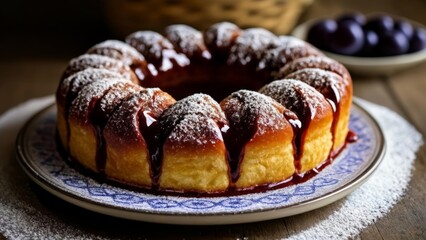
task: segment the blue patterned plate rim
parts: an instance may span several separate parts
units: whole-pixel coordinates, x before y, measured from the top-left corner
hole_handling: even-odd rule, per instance
[[[358,134],[359,140],[349,145],[333,162],[317,175],[306,182],[280,189],[244,195],[223,197],[187,197],[156,195],[134,191],[98,182],[70,167],[60,156],[56,150],[55,141],[56,108],[53,104],[34,115],[21,130],[17,138],[16,147],[18,161],[26,173],[33,181],[52,194],[68,202],[93,211],[117,217],[158,223],[204,225],[244,223],[279,218],[302,213],[325,206],[342,198],[356,189],[376,170],[382,159],[385,151],[384,136],[379,124],[363,107],[358,104],[355,97],[351,115],[350,128]]]

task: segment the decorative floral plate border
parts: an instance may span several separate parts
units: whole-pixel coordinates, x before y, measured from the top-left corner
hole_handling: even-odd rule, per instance
[[[384,153],[384,140],[382,132],[376,121],[362,107],[355,103],[352,109],[350,124],[350,129],[356,133],[359,139],[354,143],[349,144],[347,148],[328,166],[313,178],[303,183],[275,190],[236,196],[216,197],[192,197],[157,195],[134,191],[102,183],[82,174],[68,165],[57,151],[55,137],[56,115],[56,107],[53,105],[41,111],[29,120],[18,136],[17,143],[17,154],[19,163],[32,180],[51,193],[66,201],[87,209],[97,212],[123,218],[159,223],[204,225],[219,224],[228,224],[259,221],[278,218],[306,212],[329,204],[347,195],[363,183],[374,171],[380,163]]]

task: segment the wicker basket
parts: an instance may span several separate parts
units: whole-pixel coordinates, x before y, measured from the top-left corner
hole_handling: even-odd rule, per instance
[[[107,0],[105,8],[107,20],[112,30],[121,37],[138,30],[148,29],[162,32],[165,26],[178,23],[187,24],[202,30],[214,23],[222,21],[229,21],[238,25],[243,28],[252,27],[263,27],[277,34],[286,34],[293,28],[303,10],[311,4],[312,0],[216,0],[212,1],[204,0]]]

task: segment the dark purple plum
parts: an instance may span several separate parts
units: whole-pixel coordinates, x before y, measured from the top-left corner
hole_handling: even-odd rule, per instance
[[[426,32],[424,29],[418,28],[414,30],[413,35],[410,41],[409,53],[410,52],[416,52],[422,50],[426,48]]]
[[[372,57],[378,55],[376,54],[376,50],[379,40],[379,38],[377,34],[373,31],[369,30],[365,30],[364,33],[364,44],[361,51],[360,51],[359,55],[364,56]]]
[[[364,29],[374,31],[379,34],[383,32],[387,32],[393,30],[394,26],[394,22],[393,18],[387,15],[378,15],[369,19],[365,25],[364,24]]]
[[[308,32],[307,37],[307,41],[319,48],[322,49],[326,50],[328,45],[328,44],[331,34],[335,32],[337,28],[337,24],[335,20],[331,19],[325,19],[317,22],[311,26]]]
[[[366,20],[365,16],[361,13],[357,12],[350,12],[352,13],[347,13],[343,14],[338,17],[337,17],[336,21],[339,22],[345,21],[348,20],[357,22],[361,26],[365,24]]]
[[[411,39],[413,35],[414,30],[413,26],[409,22],[401,20],[397,21],[395,21],[394,28],[395,30],[399,30],[400,31],[404,34],[405,34],[408,39]]]
[[[336,53],[340,54],[349,55],[353,55],[359,52],[362,48],[364,44],[364,33],[361,26],[357,22],[351,21],[343,21],[338,23],[338,27],[336,31],[332,34],[329,42],[329,46],[330,50]]]
[[[414,27],[409,21],[384,14],[375,15],[368,18],[360,12],[348,12],[338,16],[334,19],[326,19],[315,22],[308,31],[307,36],[307,41],[321,49],[339,54],[346,55],[368,57],[392,56],[419,51],[426,49],[426,29]]]
[[[391,56],[404,54],[408,52],[409,48],[409,41],[405,35],[401,31],[395,30],[391,30],[393,31],[383,32],[383,33],[379,35],[379,42],[377,47],[378,53],[381,56]]]

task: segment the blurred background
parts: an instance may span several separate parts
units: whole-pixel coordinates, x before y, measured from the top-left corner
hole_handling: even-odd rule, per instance
[[[410,18],[426,25],[426,1],[418,0],[409,0],[405,1],[393,0],[286,0],[263,1],[257,0],[233,1],[190,1],[194,3],[182,8],[182,3],[189,1],[165,0],[160,1],[126,0],[122,1],[108,0],[73,0],[58,1],[50,0],[40,1],[18,0],[1,0],[0,8],[0,94],[11,94],[9,103],[0,105],[0,113],[15,104],[31,97],[48,95],[54,92],[60,75],[70,58],[75,57],[83,53],[91,46],[106,39],[116,38],[121,39],[127,34],[136,29],[152,29],[157,30],[169,23],[188,23],[202,28],[212,22],[223,20],[233,21],[244,27],[255,26],[264,26],[279,34],[288,33],[296,24],[315,17],[331,17],[343,12],[354,11],[359,11],[363,13],[384,12]],[[16,80],[25,78],[25,86],[13,84]]]
[[[263,26],[278,34],[289,33],[297,25],[313,18],[333,17],[346,12],[358,11],[364,14],[382,12],[407,18],[426,25],[426,0],[251,0],[129,0],[45,0],[41,1],[19,0],[0,0],[0,115],[16,105],[32,98],[53,95],[58,85],[60,76],[71,58],[76,57],[95,44],[108,39],[119,39],[137,29],[149,29],[158,30],[170,23],[188,23],[201,29],[212,22],[226,20],[235,22],[242,27]],[[426,87],[426,61],[419,65],[390,77],[364,77],[354,76],[354,94],[358,97],[380,104],[394,110],[416,126],[422,133],[426,135],[426,116],[424,94]],[[365,230],[358,239],[425,239],[426,231],[426,210],[424,206],[426,199],[425,189],[426,183],[426,156],[424,148],[418,156],[410,185],[405,198],[393,208],[392,212]],[[282,220],[248,225],[225,226],[221,229],[234,239],[248,233],[258,238],[262,238],[264,233],[276,233],[281,235],[264,235],[273,238],[281,238],[283,229],[297,229],[301,227],[290,224],[284,226]],[[174,227],[171,233],[192,234],[192,227]],[[62,211],[61,207],[54,206],[52,211]],[[161,229],[155,225],[146,225],[150,228]],[[197,228],[204,240],[204,232]],[[210,228],[210,232],[216,232],[217,228]],[[67,216],[61,216],[64,220],[68,221]],[[78,227],[85,223],[78,221]],[[184,3],[192,3],[182,8]],[[324,216],[314,216],[314,218],[324,218]],[[160,235],[165,231],[159,230]]]
[[[110,0],[89,0],[61,1],[47,0],[41,1],[19,0],[1,0],[0,5],[0,37],[1,60],[27,57],[56,58],[69,58],[84,51],[93,44],[108,38],[120,38],[137,29],[151,29],[158,30],[169,23],[187,23],[202,28],[220,20],[227,20],[234,21],[239,25],[245,27],[262,25],[277,33],[284,33],[290,31],[295,24],[312,17],[331,17],[343,12],[358,11],[363,13],[384,12],[410,18],[421,23],[426,23],[426,14],[422,11],[426,9],[426,1],[418,0],[407,0],[402,2],[397,0],[279,0],[272,1],[258,0],[222,1],[213,1],[209,6],[205,1],[151,0],[126,0],[122,1]],[[178,2],[193,2],[192,7],[184,6]]]

